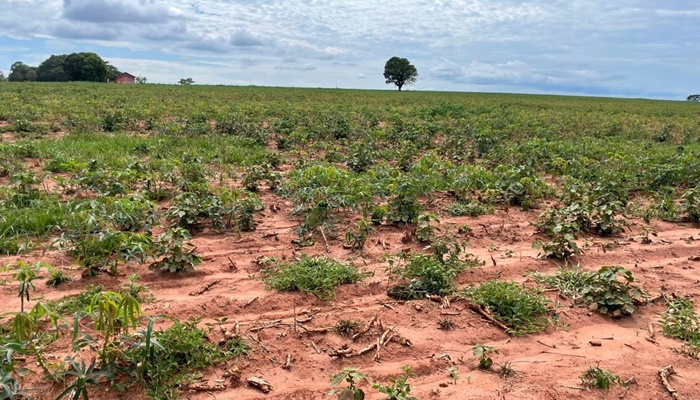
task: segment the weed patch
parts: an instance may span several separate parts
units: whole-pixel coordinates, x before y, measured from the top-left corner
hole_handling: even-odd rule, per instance
[[[314,257],[303,255],[292,263],[268,266],[264,271],[266,275],[264,281],[271,288],[282,291],[300,291],[313,294],[324,300],[332,299],[335,295],[334,289],[339,285],[355,283],[363,279],[364,275],[354,265],[323,257]]]
[[[475,304],[488,308],[493,314],[494,318],[502,322],[509,327],[514,334],[521,334],[537,332],[546,328],[551,323],[546,315],[550,312],[548,301],[539,293],[532,289],[526,288],[515,282],[495,281],[488,281],[479,286],[465,289],[460,295],[464,296]]]

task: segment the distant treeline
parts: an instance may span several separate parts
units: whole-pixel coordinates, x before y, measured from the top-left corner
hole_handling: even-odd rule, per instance
[[[83,52],[59,55],[53,55],[44,61],[37,67],[30,66],[18,61],[12,64],[7,80],[15,82],[31,81],[52,82],[84,81],[97,82],[107,82],[115,78],[120,72],[117,68],[111,65],[95,53],[89,52]]]

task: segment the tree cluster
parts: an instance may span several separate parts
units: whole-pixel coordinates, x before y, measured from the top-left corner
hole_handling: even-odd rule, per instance
[[[59,55],[52,55],[41,63],[38,67],[34,67],[27,65],[20,61],[15,62],[11,67],[7,80],[15,82],[31,81],[50,82],[84,81],[97,82],[106,82],[115,78],[120,72],[117,68],[111,65],[95,53],[89,52],[83,52]]]

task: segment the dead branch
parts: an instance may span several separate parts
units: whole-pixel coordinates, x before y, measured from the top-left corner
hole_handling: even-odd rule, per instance
[[[326,253],[328,253],[330,252],[330,248],[328,243],[326,235],[322,227],[317,228],[320,232],[324,241],[324,242]]]
[[[390,341],[393,336],[393,331],[394,327],[392,326],[385,330],[383,334],[377,339],[376,347],[376,351],[373,360],[378,361],[380,357],[380,352],[383,346],[384,346]]]
[[[684,400],[684,397],[677,392],[672,386],[669,381],[670,377],[676,374],[674,368],[670,365],[663,368],[658,371],[661,382],[674,400]]]
[[[254,338],[250,333],[246,333],[246,337],[247,336],[253,341],[260,346],[264,354],[266,352],[269,353],[269,349],[260,341],[259,340]]]
[[[634,376],[632,376],[624,382],[624,386],[626,386],[625,390],[624,391],[620,396],[619,399],[622,400],[625,398],[628,392],[631,387],[631,384],[639,384]]]
[[[322,353],[321,352],[321,351],[317,346],[313,340],[310,342],[312,346],[317,353],[318,354]]]
[[[378,317],[378,313],[377,315],[376,313],[372,320],[368,323],[366,327],[359,332],[354,335],[353,334],[352,340],[354,341],[358,339],[361,336],[369,332],[373,327],[377,321]]]
[[[586,356],[569,354],[555,352],[547,351],[543,351],[540,353],[557,355],[564,356],[581,358],[587,358]]]
[[[264,379],[259,377],[253,376],[250,377],[246,379],[246,380],[250,386],[251,386],[257,389],[266,394],[273,390],[273,386],[268,382]]]
[[[243,306],[246,307],[250,305],[259,298],[257,297],[259,296],[256,296],[252,298]]]
[[[510,333],[509,328],[504,324],[494,319],[487,310],[475,304],[468,302],[467,307],[471,310],[479,314],[490,322],[506,332],[506,333]]]
[[[229,257],[227,257],[227,258],[229,262],[229,266],[232,272],[237,272],[238,270],[237,264]]]
[[[313,319],[313,315],[303,319],[296,319],[296,321],[288,322],[281,320],[277,320],[264,322],[259,325],[251,327],[247,330],[250,332],[257,332],[265,329],[278,327],[285,326],[299,327],[303,329],[308,333],[309,329],[300,324],[302,324],[310,321]],[[321,328],[323,329],[328,330],[328,328]]]
[[[190,390],[197,391],[204,391],[208,392],[213,391],[222,391],[227,389],[227,386],[224,384],[220,384],[210,385],[207,383],[195,383],[197,384],[192,384],[188,386],[189,391]]]
[[[206,292],[212,288],[212,287],[221,282],[221,278],[213,281],[206,284],[199,289],[191,292],[188,294],[191,296],[195,296],[200,295]]]

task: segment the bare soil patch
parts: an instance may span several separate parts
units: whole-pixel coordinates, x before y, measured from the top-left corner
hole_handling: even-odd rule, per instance
[[[538,334],[512,337],[458,301],[447,307],[431,300],[397,301],[386,295],[387,281],[385,254],[406,250],[421,251],[421,245],[402,243],[403,230],[395,226],[382,226],[372,234],[362,254],[344,249],[342,238],[328,238],[328,250],[320,237],[312,247],[298,248],[291,241],[297,237],[299,221],[289,217],[290,205],[277,196],[265,195],[264,204],[278,204],[278,212],[265,211],[255,232],[241,234],[202,232],[193,241],[204,260],[193,275],[180,277],[148,270],[146,266],[127,265],[116,278],[106,275],[81,279],[79,269],[62,254],[37,252],[29,257],[2,257],[3,265],[19,259],[40,259],[69,271],[75,281],[54,289],[38,281],[36,295],[50,300],[79,292],[86,284],[103,284],[107,288],[119,288],[130,274],[139,274],[155,300],[143,305],[145,314],[173,316],[180,319],[201,318],[201,325],[226,317],[225,329],[238,329],[253,349],[250,355],[206,371],[195,389],[183,392],[183,397],[193,399],[325,399],[330,388],[329,376],[348,366],[356,367],[379,383],[399,374],[403,365],[411,366],[416,377],[409,379],[414,395],[422,399],[612,399],[624,394],[625,399],[663,399],[671,397],[658,376],[660,369],[671,364],[677,374],[671,378],[674,389],[688,399],[700,398],[700,362],[677,353],[681,342],[662,336],[658,314],[666,309],[662,301],[640,308],[631,317],[615,320],[576,306],[548,291],[551,301],[559,301],[560,324]],[[586,253],[577,259],[585,269],[596,270],[603,265],[621,265],[635,274],[636,283],[650,293],[666,292],[692,296],[700,295],[700,262],[691,261],[700,254],[700,227],[660,222],[652,223],[658,234],[649,245],[633,239],[639,232],[633,220],[632,231],[614,238],[589,238],[578,243]],[[486,262],[486,266],[460,273],[457,284],[462,287],[493,279],[527,281],[532,271],[553,272],[559,267],[555,262],[538,258],[538,252],[530,247],[536,232],[530,224],[539,213],[507,209],[490,216],[449,218],[441,217],[442,225],[469,225],[473,232],[460,238],[469,241],[469,251]],[[324,301],[303,293],[280,293],[266,289],[255,261],[260,256],[290,259],[301,253],[351,260],[357,266],[373,272],[374,276],[358,284],[340,286],[334,300]],[[615,385],[609,392],[582,388],[579,376],[589,367],[598,365],[626,379],[634,376],[638,384],[626,389]],[[508,361],[517,374],[505,379],[496,373],[479,371],[470,351],[477,343],[492,346],[500,352],[494,356],[494,368]],[[333,328],[341,320],[355,320],[367,324],[374,319],[379,324],[356,340],[339,335]],[[357,352],[373,344],[387,330],[408,342],[390,341],[357,357],[337,356],[339,350],[350,349]],[[20,309],[14,285],[2,286],[0,312],[11,312]],[[33,375],[28,378],[32,388],[43,385],[48,391],[33,394],[36,399],[55,399],[55,390]],[[266,396],[244,382],[250,376],[264,378],[273,388]],[[137,398],[143,394],[121,393],[99,389],[94,398]],[[69,346],[65,340],[50,345],[49,358],[59,360],[64,356],[61,346]],[[244,381],[238,386],[224,375],[234,367]],[[440,318],[450,318],[456,329],[444,331],[437,326]],[[459,367],[459,379],[453,384],[446,368]],[[656,333],[653,342],[646,339],[650,323]],[[379,399],[383,396],[367,387],[368,398]],[[213,341],[222,333],[215,329],[210,335]]]

